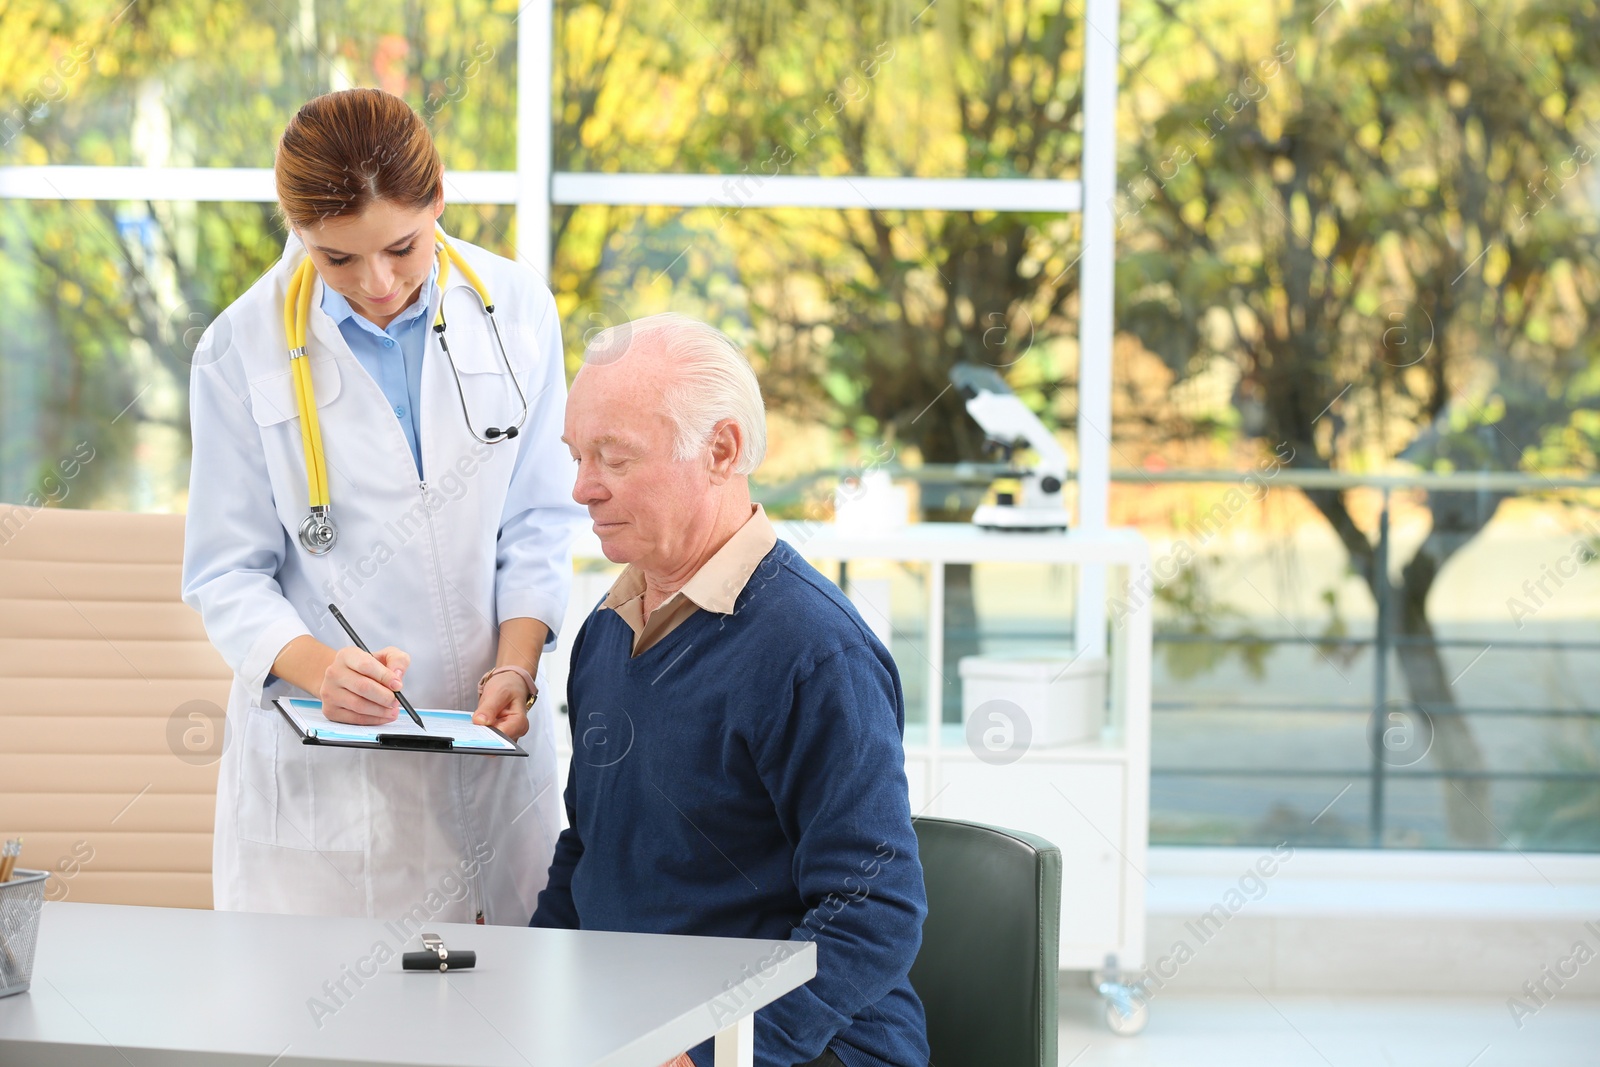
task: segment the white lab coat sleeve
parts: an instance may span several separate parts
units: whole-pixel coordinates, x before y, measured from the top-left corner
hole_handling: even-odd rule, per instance
[[[517,440],[518,450],[502,516],[497,547],[496,596],[498,620],[527,617],[543,622],[549,629],[544,650],[553,649],[570,592],[572,573],[571,541],[580,523],[586,520],[586,511],[573,500],[576,469],[561,438],[567,392],[559,314],[550,292],[539,285],[545,310],[537,334],[537,361],[528,379],[529,416]]]
[[[267,674],[280,651],[292,640],[311,631],[283,593],[276,577],[289,550],[287,535],[277,514],[266,459],[249,404],[242,366],[226,355],[217,360],[197,362],[191,375],[190,402],[193,453],[182,574],[182,599],[200,613],[209,639],[241,681],[252,703],[259,705]]]

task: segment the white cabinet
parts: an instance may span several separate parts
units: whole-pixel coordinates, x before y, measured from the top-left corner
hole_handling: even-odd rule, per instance
[[[779,535],[814,560],[923,562],[928,567],[925,656],[898,664],[903,677],[924,673],[925,707],[907,709],[906,765],[912,812],[986,823],[1037,834],[1061,847],[1063,859],[1060,967],[1073,970],[1099,970],[1114,956],[1117,971],[1138,971],[1144,967],[1146,859],[1148,841],[1151,636],[1150,595],[1141,585],[1151,569],[1148,545],[1138,531],[1123,529],[1037,533],[983,531],[968,524],[924,523],[876,535],[843,532],[829,526],[778,524]],[[1022,563],[1064,564],[1079,568],[1077,611],[1080,655],[1109,655],[1107,716],[1098,740],[1056,747],[1032,745],[1009,764],[979,759],[959,724],[925,729],[942,719],[944,634],[944,567],[952,563]],[[1113,609],[1105,611],[1110,571],[1119,572],[1110,586]]]
[[[1121,855],[1126,834],[1124,795],[1126,769],[1120,761],[1076,762],[1030,754],[1014,765],[993,766],[975,760],[948,758],[942,760],[937,798],[928,813],[1028,831],[1059,845],[1063,855],[1060,966],[1065,969],[1094,969],[1103,965],[1107,952],[1126,951],[1125,916],[1122,901],[1127,877],[1140,878]]]

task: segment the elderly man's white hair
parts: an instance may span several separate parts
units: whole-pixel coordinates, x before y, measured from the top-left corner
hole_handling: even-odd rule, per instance
[[[687,460],[708,442],[717,423],[730,418],[740,427],[744,446],[734,471],[745,476],[755,471],[765,457],[766,439],[764,404],[755,372],[738,346],[721,331],[701,321],[676,313],[661,313],[610,327],[595,335],[586,348],[585,361],[603,365],[627,353],[636,360],[640,354],[674,364],[674,380],[664,396],[665,407],[676,428],[674,459]]]

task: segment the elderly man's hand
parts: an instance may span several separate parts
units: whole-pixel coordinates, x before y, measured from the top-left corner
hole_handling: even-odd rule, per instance
[[[492,726],[513,740],[523,737],[529,729],[527,702],[531,695],[525,681],[510,671],[492,676],[486,683],[473,719],[475,724]]]

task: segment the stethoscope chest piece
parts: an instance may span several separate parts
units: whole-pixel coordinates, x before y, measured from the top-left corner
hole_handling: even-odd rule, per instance
[[[308,553],[315,555],[323,555],[330,551],[337,539],[337,530],[331,520],[327,508],[313,508],[302,522],[298,532],[299,541]]]

